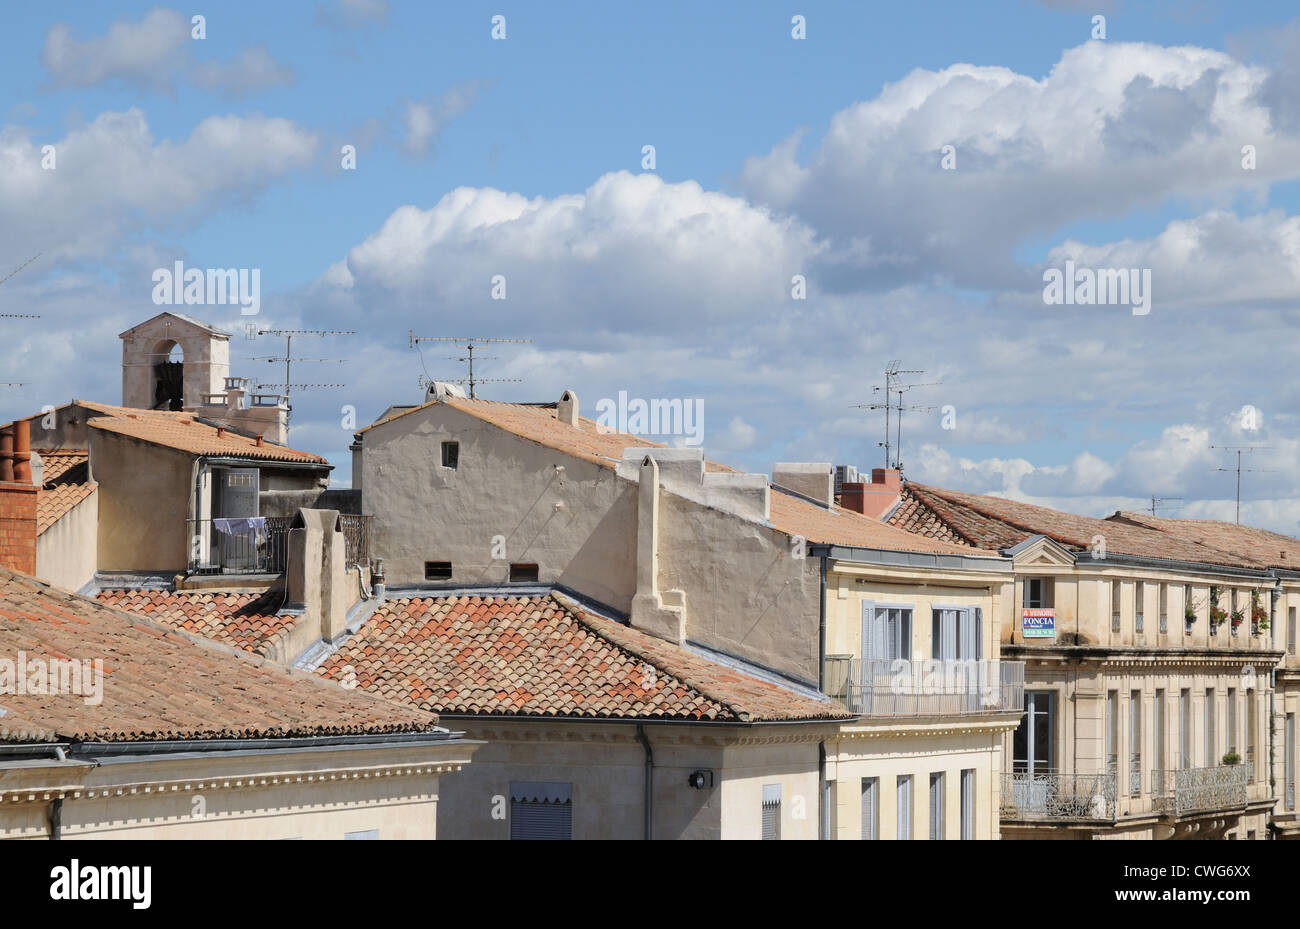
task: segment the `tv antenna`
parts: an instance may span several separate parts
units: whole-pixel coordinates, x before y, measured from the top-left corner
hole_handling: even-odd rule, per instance
[[[428,341],[449,342],[466,349],[467,355],[448,359],[468,364],[468,376],[464,378],[452,379],[452,383],[467,384],[469,388],[469,399],[476,399],[476,385],[482,383],[521,382],[519,378],[477,378],[474,372],[475,350],[485,344],[494,343],[513,343],[518,344],[531,343],[532,339],[486,338],[446,337],[417,337],[409,330],[410,347],[418,349],[419,343]],[[486,360],[484,356],[478,356],[480,360]]]
[[[1160,497],[1153,494],[1150,498],[1151,502],[1150,507],[1151,516],[1157,516],[1157,506],[1167,503],[1184,500],[1180,497]]]
[[[32,263],[44,253],[39,252],[15,268],[2,278],[0,278],[0,284],[4,283],[16,275],[26,267]],[[24,316],[23,318],[40,318],[38,317],[28,317]]]
[[[286,404],[286,431],[288,418],[292,410],[290,395],[293,390],[342,387],[347,385],[336,384],[294,383],[291,379],[291,366],[293,362],[347,363],[345,359],[323,359],[293,358],[292,353],[292,341],[294,337],[305,338],[357,334],[351,330],[340,330],[255,328],[252,324],[248,324],[245,329],[247,339],[253,340],[262,335],[270,335],[285,338],[285,354],[281,356],[260,356],[253,359],[270,363],[283,362],[285,366],[285,375],[283,384],[256,384],[258,389],[273,388],[282,389]]]
[[[886,413],[885,432],[885,441],[876,445],[885,449],[885,468],[898,467],[897,460],[898,449],[896,443],[891,443],[891,410],[898,410],[900,422],[899,442],[901,439],[901,415],[904,409],[915,412],[927,412],[934,407],[903,406],[902,392],[911,388],[930,385],[898,385],[899,378],[903,375],[925,373],[921,370],[900,369],[901,360],[893,359],[888,362],[884,374],[884,384],[873,388],[873,392],[885,391],[884,402],[857,404],[853,408],[873,410],[884,409]],[[892,465],[890,451],[893,447],[895,452],[895,459]],[[893,393],[899,393],[898,403],[894,404]]]
[[[1227,450],[1235,450],[1237,460],[1235,468],[1217,468],[1216,471],[1225,472],[1236,472],[1236,515],[1235,522],[1240,525],[1240,502],[1241,472],[1274,473],[1272,469],[1243,469],[1241,458],[1243,452],[1252,452],[1256,450],[1272,448],[1268,446],[1218,446],[1212,445],[1209,447]]]

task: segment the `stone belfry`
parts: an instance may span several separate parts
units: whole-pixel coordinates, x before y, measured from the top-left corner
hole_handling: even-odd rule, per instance
[[[175,410],[193,410],[208,403],[210,398],[226,395],[226,380],[229,375],[229,334],[193,318],[169,312],[164,312],[121,333],[123,374],[122,405],[129,408]]]

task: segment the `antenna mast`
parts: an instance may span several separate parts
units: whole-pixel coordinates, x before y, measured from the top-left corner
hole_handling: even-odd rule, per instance
[[[475,350],[489,343],[514,343],[518,344],[531,343],[533,339],[458,337],[417,337],[409,330],[410,347],[417,348],[419,343],[429,341],[450,342],[467,350],[467,355],[460,357],[451,357],[447,360],[468,362],[468,378],[452,379],[452,383],[467,383],[469,387],[469,399],[476,399],[476,386],[481,383],[496,382],[519,382],[518,378],[476,378],[474,370]],[[479,360],[490,360],[483,356],[479,356]]]

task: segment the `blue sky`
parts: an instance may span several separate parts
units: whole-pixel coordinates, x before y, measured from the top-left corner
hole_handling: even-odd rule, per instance
[[[605,396],[701,398],[708,454],[759,471],[782,459],[879,464],[880,415],[856,410],[891,357],[943,384],[908,397],[937,409],[905,420],[904,462],[912,478],[1100,514],[1156,494],[1185,498],[1181,515],[1231,517],[1231,485],[1211,444],[1266,444],[1247,489],[1246,518],[1293,534],[1300,525],[1300,471],[1285,348],[1294,326],[1300,125],[1294,69],[1300,34],[1287,4],[1006,2],[980,4],[736,3],[448,5],[333,1],[221,5],[207,10],[203,41],[185,36],[192,11],[144,4],[51,4],[7,10],[0,50],[0,265],[10,269],[41,249],[43,257],[0,288],[0,313],[40,312],[41,321],[0,320],[0,380],[28,383],[0,391],[3,420],[78,396],[117,400],[118,332],[153,314],[150,273],[180,258],[193,267],[261,268],[263,324],[359,329],[359,335],[302,354],[349,358],[349,365],[302,369],[302,378],[350,385],[296,398],[292,443],[330,456],[349,480],[340,408],[355,405],[362,423],[391,403],[418,400],[417,376],[454,372],[441,351],[410,352],[405,333],[530,336],[483,373],[524,379],[483,392],[494,399],[550,399],[575,386],[588,416]],[[1040,272],[1072,256],[1098,267],[1152,265],[1156,297],[1149,317],[1118,307],[1043,307]],[[232,369],[261,376],[250,359],[280,348],[235,337]],[[226,306],[188,310],[232,330],[248,321]],[[57,171],[28,174],[46,143],[59,150]],[[498,272],[510,283],[507,301],[490,300],[488,280]],[[1257,145],[1259,169],[1244,174],[1236,152]],[[358,146],[357,170],[339,170],[340,145]],[[957,170],[941,172],[938,147],[956,144]],[[788,299],[793,274],[809,278],[808,300]],[[791,39],[793,14],[806,16],[807,39]],[[493,14],[506,16],[506,40],[491,39]],[[1091,40],[1093,14],[1106,16],[1106,39]],[[954,407],[957,429],[943,429],[938,407]],[[1257,428],[1242,427],[1242,407],[1258,409]],[[645,144],[657,149],[653,172],[640,165]]]

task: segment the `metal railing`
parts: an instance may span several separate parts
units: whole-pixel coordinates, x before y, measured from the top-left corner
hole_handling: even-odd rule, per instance
[[[287,562],[287,538],[293,517],[266,517],[264,530],[232,535],[217,529],[213,519],[187,520],[190,542],[188,569],[191,574],[278,574],[285,571]]]
[[[1116,817],[1117,781],[1115,773],[1095,774],[1068,774],[1053,772],[1015,772],[1001,774],[1000,817],[1005,820],[1069,820],[1114,821]]]
[[[1156,811],[1176,815],[1237,809],[1246,806],[1249,772],[1245,764],[1181,769],[1157,769],[1152,771],[1152,786],[1153,805]]]
[[[1134,753],[1130,755],[1129,774],[1129,780],[1130,796],[1135,798],[1141,796],[1141,755]]]
[[[825,663],[825,692],[856,714],[877,717],[951,716],[1019,712],[1023,709],[1025,663],[996,660],[952,660],[860,659],[845,656],[828,656]]]
[[[340,514],[340,520],[345,539],[345,557],[347,566],[358,565],[369,566],[371,531],[373,515]]]

